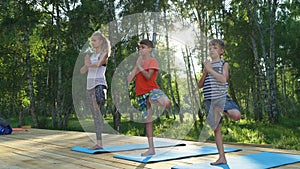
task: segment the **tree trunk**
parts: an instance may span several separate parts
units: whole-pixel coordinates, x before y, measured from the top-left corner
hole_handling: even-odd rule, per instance
[[[269,51],[270,59],[270,70],[269,68],[270,74],[269,72],[270,78],[269,88],[270,92],[270,101],[271,107],[269,119],[270,122],[277,123],[279,122],[277,108],[277,98],[275,93],[276,91],[276,70],[275,65],[276,67],[275,61],[276,63],[275,52],[275,16],[277,5],[277,0],[273,0],[273,2],[272,4],[272,0],[268,0],[268,4],[270,15],[269,14],[270,22],[270,53]]]
[[[166,38],[165,36],[166,40],[167,52],[168,68],[168,81],[170,93],[171,99],[173,104],[176,104],[176,99],[175,101],[174,93],[172,85],[171,67],[171,65],[170,51],[169,44],[169,37],[168,33],[169,31],[167,21],[166,14],[166,10],[164,5],[164,20],[166,31]],[[170,108],[171,112],[173,112],[173,107]]]
[[[24,125],[24,117],[23,108],[22,101],[20,98],[19,103],[19,111],[18,112],[19,116],[19,120],[18,127],[20,127]]]
[[[113,117],[113,121],[114,129],[118,132],[120,132],[121,120],[121,115],[118,111],[116,106],[113,104],[112,103],[112,108],[113,112],[112,113]],[[108,26],[109,34],[109,39],[112,44],[110,45],[112,46],[116,45],[116,42],[114,42],[115,33],[118,35],[120,33],[118,32],[113,32],[118,30],[116,23],[116,22],[112,21]],[[113,64],[113,70],[115,71],[117,67],[116,48],[112,48],[110,58]],[[109,14],[111,18],[115,18],[114,9],[114,3],[115,2],[111,1],[109,3]],[[121,48],[122,48],[121,44],[118,44],[119,54],[120,57],[122,52]],[[133,118],[133,115],[130,111],[130,119],[132,122]],[[115,96],[114,98],[116,98],[120,99],[120,100],[116,102],[119,103],[122,98],[119,98]],[[127,80],[126,82],[126,86],[128,86]]]
[[[183,121],[183,119],[184,117],[181,111],[180,110],[181,101],[180,100],[180,95],[178,85],[177,78],[177,74],[176,70],[174,70],[175,82],[175,89],[177,97],[177,101],[176,103],[178,104],[175,104],[175,110],[179,113],[179,117],[181,124]],[[176,118],[175,114],[174,116],[174,120]]]
[[[265,81],[265,77],[263,71],[264,67],[268,78],[268,71],[267,56],[265,47],[264,42],[264,35],[260,25],[259,26],[258,20],[256,4],[253,2],[246,1],[245,4],[247,10],[247,14],[249,19],[249,24],[252,29],[251,31],[252,31],[250,36],[251,42],[251,46],[253,51],[254,57],[255,66],[258,73],[259,80],[257,81],[258,83],[258,87],[259,89],[257,91],[262,94],[259,100],[258,101],[258,106],[263,106],[261,105],[262,101],[260,100],[263,100],[264,104],[264,110],[268,113],[266,114],[270,114],[270,107],[268,98],[269,98],[268,92],[267,89],[267,85]],[[262,57],[259,57],[258,52],[258,45],[256,41],[256,34],[255,30],[258,30],[258,38],[260,41],[261,45]],[[248,5],[252,4],[254,8],[252,8]],[[263,109],[262,108],[262,107],[258,107],[257,110]],[[262,114],[258,116],[262,118]],[[264,65],[265,67],[261,66]],[[263,61],[260,60],[264,59],[263,60]],[[261,93],[260,91],[261,88]]]
[[[251,91],[255,93],[253,94],[254,102],[254,109],[255,119],[258,120],[262,120],[263,115],[263,104],[262,104],[265,100],[264,98],[267,96],[266,91],[263,84],[265,83],[265,79],[263,74],[262,69],[260,65],[260,60],[258,56],[258,49],[256,41],[254,38],[254,31],[252,31],[251,40],[251,45],[254,57],[255,66],[254,70],[257,72],[254,76],[254,79],[257,79],[256,82],[257,85],[254,84],[253,87],[253,91]]]
[[[33,81],[33,76],[31,60],[30,44],[29,31],[28,25],[25,25],[25,29],[24,34],[26,50],[26,60],[28,84],[28,93],[30,100],[30,105],[29,110],[31,114],[33,122],[34,127],[37,128],[39,127],[37,115],[35,109],[35,99]]]
[[[57,127],[61,130],[63,122],[62,117],[63,104],[62,97],[62,61],[62,56],[60,55],[58,56],[57,57],[58,63],[57,67],[58,71],[57,78],[57,98],[56,102],[57,120]],[[60,24],[60,13],[59,4],[57,3],[55,7],[56,7],[56,16],[57,30],[60,30],[61,25]],[[59,37],[59,36],[57,37],[58,43],[58,47],[57,52],[60,53],[61,53],[62,49],[61,41]]]
[[[195,86],[197,82],[195,82],[197,79],[196,72],[194,64],[193,58],[192,56],[190,57],[191,71],[192,69],[190,77],[191,78],[192,90],[193,97],[192,97],[194,100],[195,105],[194,109],[195,111],[200,109],[201,105],[200,107],[200,96],[201,94],[198,88],[198,87]],[[202,111],[198,111],[198,115],[200,119],[203,117],[204,117],[204,113],[200,114],[201,112]],[[193,75],[192,77],[192,73],[193,71]]]
[[[269,69],[270,69],[269,65],[268,60],[265,43],[264,40],[264,33],[258,20],[259,16],[257,16],[257,9],[255,5],[254,4],[253,15],[253,21],[255,26],[258,31],[259,39],[261,48],[262,56],[263,61],[261,63],[261,58],[257,58],[260,59],[256,62],[259,62],[260,65],[264,65],[264,67],[261,66],[261,70],[265,69],[266,77],[269,85],[270,83],[270,78]],[[271,116],[271,110],[269,97],[267,85],[263,80],[263,82],[261,81],[262,88],[264,95],[264,103],[265,110],[269,117]]]
[[[155,13],[156,11],[155,15],[153,27],[153,37],[152,41],[155,49],[156,45],[156,41],[157,29],[158,16],[158,12],[159,4],[160,0],[156,0],[155,7]]]
[[[186,69],[187,79],[188,90],[190,101],[189,99],[191,106],[190,104],[191,108],[191,110],[192,112],[191,111],[193,118],[193,120],[196,121],[196,118],[194,110],[195,110],[195,106],[193,93],[193,83],[191,73],[191,69],[190,60],[189,58],[191,57],[189,53],[187,46],[186,48],[186,53],[182,52],[184,57],[185,65]]]
[[[113,110],[113,119],[114,129],[118,132],[120,132],[120,125],[121,121],[120,123],[121,116],[116,107],[114,105]]]

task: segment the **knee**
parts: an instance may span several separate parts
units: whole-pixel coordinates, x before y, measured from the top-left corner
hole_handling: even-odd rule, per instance
[[[104,105],[106,100],[104,99],[106,98],[98,98],[97,100],[97,104],[101,106],[103,106]]]
[[[241,114],[239,110],[234,109],[232,110],[228,110],[225,115],[226,115],[231,119],[234,121],[237,121],[241,119]]]
[[[237,121],[241,119],[241,113],[239,112],[237,113],[236,113],[233,119],[235,121]]]
[[[171,107],[171,102],[168,98],[165,102],[165,108],[167,108],[167,109]]]
[[[221,130],[222,132],[221,127],[219,124],[214,130],[214,134],[216,135],[221,134]]]

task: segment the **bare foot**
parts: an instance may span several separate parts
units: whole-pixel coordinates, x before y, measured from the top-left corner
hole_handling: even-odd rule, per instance
[[[98,150],[103,149],[103,147],[99,145],[95,144],[97,145],[93,145],[95,146],[89,148],[89,150]]]
[[[209,164],[213,165],[226,164],[227,164],[227,162],[225,158],[219,158],[218,160],[212,163]]]
[[[155,151],[153,150],[149,150],[143,153],[141,153],[141,157],[142,156],[154,155],[155,153]]]

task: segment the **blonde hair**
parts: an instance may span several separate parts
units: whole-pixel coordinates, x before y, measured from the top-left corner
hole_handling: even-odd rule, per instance
[[[111,51],[110,41],[99,31],[95,31],[92,35],[93,36],[97,36],[101,39],[99,40],[102,40],[101,51],[105,51],[108,55],[109,58]]]

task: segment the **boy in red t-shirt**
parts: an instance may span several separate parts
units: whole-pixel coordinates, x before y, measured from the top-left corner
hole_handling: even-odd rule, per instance
[[[153,132],[152,119],[151,104],[153,104],[167,108],[171,107],[171,103],[167,96],[160,90],[158,84],[157,86],[156,80],[159,68],[158,69],[158,64],[156,59],[150,56],[153,49],[153,42],[147,39],[145,39],[139,42],[139,56],[137,60],[136,65],[129,75],[127,79],[129,83],[136,77],[136,94],[138,102],[143,113],[143,117],[145,121],[146,131],[147,139],[148,137],[149,150],[141,154],[142,156],[153,155],[155,154],[153,139]]]

